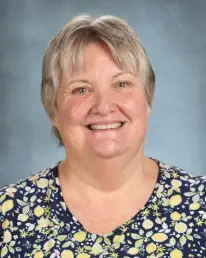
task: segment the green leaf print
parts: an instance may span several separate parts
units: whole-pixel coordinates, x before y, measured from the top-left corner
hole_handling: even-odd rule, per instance
[[[144,241],[143,239],[139,239],[141,240],[137,240],[135,243],[135,247],[137,248],[141,246],[142,246],[142,245]]]
[[[8,249],[7,246],[4,246],[1,251],[1,257],[3,257],[8,253]]]
[[[58,238],[57,239],[60,241],[64,241],[67,237],[67,235],[60,235],[56,237]]]
[[[143,237],[138,234],[133,233],[132,232],[131,237],[136,240],[141,239],[143,239],[141,238]]]
[[[173,236],[170,240],[170,243],[173,247],[176,243],[176,240]]]
[[[184,246],[187,240],[185,236],[182,236],[180,239],[180,243],[183,247]]]

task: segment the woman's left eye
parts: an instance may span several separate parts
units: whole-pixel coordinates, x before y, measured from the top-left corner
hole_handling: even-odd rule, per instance
[[[123,88],[127,87],[131,85],[131,83],[127,81],[121,81],[117,83],[118,87]]]

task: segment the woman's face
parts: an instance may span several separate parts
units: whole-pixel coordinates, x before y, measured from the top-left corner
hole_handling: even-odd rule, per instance
[[[137,73],[133,73],[128,70],[120,70],[113,60],[108,49],[99,43],[90,43],[85,51],[85,70],[70,76],[63,74],[57,97],[57,103],[58,109],[52,122],[54,126],[58,128],[67,152],[77,157],[81,157],[86,155],[92,157],[111,158],[125,153],[129,150],[134,154],[142,150],[145,135],[147,127],[148,110],[146,100],[145,91],[142,80]]]

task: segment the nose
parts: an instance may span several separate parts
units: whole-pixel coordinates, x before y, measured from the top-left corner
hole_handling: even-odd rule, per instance
[[[91,109],[91,113],[94,114],[102,116],[105,116],[111,113],[116,111],[116,105],[114,101],[114,97],[111,92],[101,91],[97,91],[99,92],[95,92],[93,100],[93,104]]]

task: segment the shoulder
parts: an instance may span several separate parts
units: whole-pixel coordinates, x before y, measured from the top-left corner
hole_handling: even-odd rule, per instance
[[[30,204],[38,199],[38,195],[44,193],[50,184],[52,184],[52,180],[55,180],[53,173],[53,171],[57,165],[54,166],[50,167],[41,171],[31,175],[24,179],[20,180],[17,182],[13,184],[4,185],[4,186],[0,188],[0,218],[2,222],[3,218],[3,217],[12,215],[20,210],[20,206],[25,214],[28,207]]]
[[[178,237],[187,230],[187,235],[185,235],[189,241],[190,240],[199,245],[205,245],[205,240],[206,206],[206,176],[196,176],[176,166],[164,163],[157,160],[160,169],[158,185],[157,196],[159,200],[163,214],[167,217],[168,223],[174,226],[175,232],[180,233],[176,235]],[[182,242],[183,241],[183,237],[181,237]]]
[[[157,160],[160,170],[161,177],[160,188],[166,198],[169,198],[171,206],[176,206],[179,202],[183,204],[182,208],[183,207],[187,207],[191,210],[196,210],[202,209],[205,213],[206,209],[206,176],[196,176],[176,166],[165,163]]]
[[[160,169],[160,170],[162,173],[164,179],[167,183],[171,184],[176,187],[180,187],[181,186],[185,188],[186,191],[186,189],[197,188],[198,186],[198,191],[201,192],[205,192],[206,180],[206,176],[200,176],[194,175],[191,173],[185,170],[174,165],[163,163],[165,162],[158,161]]]

